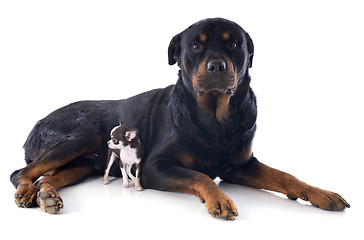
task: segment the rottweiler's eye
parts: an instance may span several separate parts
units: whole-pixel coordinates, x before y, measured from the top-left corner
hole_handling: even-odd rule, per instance
[[[191,50],[196,53],[200,52],[202,51],[202,47],[200,43],[196,42],[193,42],[191,46]]]
[[[238,46],[239,45],[235,42],[230,42],[227,44],[227,48],[231,49],[232,50],[236,49]]]

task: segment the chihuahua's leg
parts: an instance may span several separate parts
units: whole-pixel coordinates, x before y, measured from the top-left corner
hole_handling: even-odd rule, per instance
[[[123,188],[129,188],[129,184],[128,177],[126,170],[126,169],[128,165],[129,164],[123,164],[121,160],[120,161],[120,167],[122,174],[123,184]]]
[[[132,181],[133,182],[135,182],[135,178],[133,174],[131,173],[131,169],[133,165],[126,165],[126,170],[128,175]]]
[[[103,180],[103,184],[109,184],[108,178],[110,169],[111,169],[111,167],[116,158],[116,155],[112,152],[110,153],[109,154],[107,165],[107,167],[105,171]]]
[[[135,190],[138,191],[142,191],[142,187],[140,181],[140,163],[136,163],[136,171],[135,186]]]

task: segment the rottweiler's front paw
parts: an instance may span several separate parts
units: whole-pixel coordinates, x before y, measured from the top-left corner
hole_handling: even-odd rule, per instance
[[[350,206],[343,197],[336,193],[325,190],[315,188],[309,192],[306,197],[308,201],[310,201],[313,206],[326,210],[335,211],[342,211],[346,208],[350,208]]]
[[[33,184],[29,183],[20,183],[18,186],[14,198],[15,196],[15,203],[16,203],[18,207],[27,208],[33,207],[36,206],[36,196],[39,189]]]
[[[303,191],[296,194],[294,193],[287,194],[288,198],[292,200],[296,200],[298,197],[306,201],[310,201],[313,206],[326,210],[335,211],[342,211],[346,208],[350,208],[350,206],[345,199],[338,194],[333,192],[314,187],[310,187],[307,189],[303,190]]]
[[[222,192],[211,198],[207,199],[205,197],[205,206],[207,207],[209,214],[217,218],[222,219],[229,220],[233,220],[239,215],[238,212],[237,208],[234,203],[227,195]]]

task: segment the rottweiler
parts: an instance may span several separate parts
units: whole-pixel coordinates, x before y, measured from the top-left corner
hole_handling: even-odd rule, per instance
[[[234,203],[218,186],[213,180],[218,177],[224,181],[282,193],[292,200],[299,198],[311,202],[313,206],[328,210],[341,211],[350,206],[341,196],[333,192],[314,187],[303,182],[291,175],[260,163],[252,152],[252,143],[256,129],[257,107],[255,95],[250,86],[249,70],[252,66],[254,51],[253,41],[247,32],[234,22],[219,18],[213,18],[197,22],[172,38],[168,48],[168,59],[170,66],[177,63],[180,69],[177,83],[162,89],[152,90],[130,98],[121,100],[89,101],[76,102],[55,111],[36,123],[24,144],[26,167],[11,173],[11,181],[16,188],[15,201],[19,207],[32,207],[38,205],[47,213],[57,213],[64,205],[56,189],[78,183],[91,175],[102,175],[105,169],[108,149],[107,143],[110,131],[121,119],[128,127],[139,129],[139,136],[145,148],[141,164],[141,183],[144,188],[168,191],[186,192],[196,196],[204,203],[209,213],[214,217],[231,220],[238,216],[238,209]],[[110,175],[120,176],[120,172],[116,165],[110,170]]]

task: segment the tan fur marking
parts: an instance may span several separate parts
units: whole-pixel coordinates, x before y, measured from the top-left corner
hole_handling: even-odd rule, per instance
[[[210,101],[211,96],[209,95],[202,95],[204,96],[197,95],[197,103],[200,110],[202,110],[203,113],[207,115],[211,115],[213,114],[213,110],[211,106],[209,105],[211,104]]]
[[[180,159],[182,163],[185,167],[189,167],[193,166],[194,162],[194,158],[190,155],[188,153],[182,152],[180,155]]]
[[[240,153],[238,157],[240,161],[241,160],[246,161],[250,159],[252,155],[252,146],[249,146],[249,148],[245,149]]]
[[[229,116],[229,101],[231,96],[230,95],[226,95],[220,94],[220,95],[217,100],[216,118],[219,121],[217,122],[223,123]]]
[[[224,32],[222,36],[223,40],[229,40],[230,38],[230,33],[228,32]]]
[[[199,36],[199,40],[202,42],[206,42],[207,41],[207,37],[206,34],[202,33],[200,33]]]

